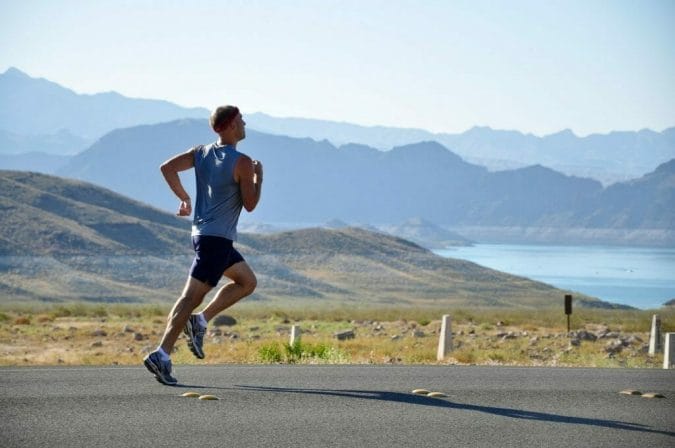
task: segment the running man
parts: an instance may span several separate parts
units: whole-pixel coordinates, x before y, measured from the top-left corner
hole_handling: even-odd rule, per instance
[[[186,152],[175,156],[161,165],[161,171],[168,185],[180,201],[178,216],[189,216],[192,212],[191,200],[181,183],[178,173],[194,167],[196,178],[196,201],[192,229],[192,239],[195,255],[186,284],[169,315],[165,332],[158,348],[144,358],[145,367],[156,376],[157,380],[166,385],[174,385],[178,382],[172,375],[171,352],[181,331],[186,334],[189,348],[197,358],[204,359],[203,341],[208,321],[255,290],[257,283],[255,275],[240,253],[232,246],[237,234],[237,225],[242,206],[249,212],[253,211],[260,200],[263,177],[262,164],[237,151],[237,143],[245,138],[245,123],[237,107],[228,105],[219,107],[211,113],[210,124],[219,137],[215,143],[195,146]],[[206,294],[215,287],[223,276],[231,280],[219,290],[211,302],[198,314],[191,314],[202,302]]]

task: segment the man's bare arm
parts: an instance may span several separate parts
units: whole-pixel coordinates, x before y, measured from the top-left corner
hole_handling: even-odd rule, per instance
[[[163,163],[160,167],[160,169],[167,183],[176,196],[180,199],[181,203],[177,215],[180,216],[189,216],[192,210],[190,197],[182,185],[178,172],[190,169],[194,166],[194,148],[188,151],[177,155]]]
[[[235,169],[235,179],[239,184],[244,208],[249,212],[253,211],[259,202],[261,195],[263,176],[262,164],[258,161],[253,161],[247,156],[243,156],[238,159]]]

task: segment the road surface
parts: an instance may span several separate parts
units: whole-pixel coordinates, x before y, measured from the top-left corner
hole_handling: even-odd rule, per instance
[[[0,368],[0,445],[4,447],[188,446],[215,447],[529,447],[675,447],[675,370],[424,366],[186,365],[174,368],[181,385],[172,388],[157,383],[144,367],[98,367]],[[667,398],[653,399],[618,394],[625,389],[662,393]],[[445,393],[446,398],[430,398],[410,393],[417,387]],[[217,402],[179,396],[188,391],[218,396]]]

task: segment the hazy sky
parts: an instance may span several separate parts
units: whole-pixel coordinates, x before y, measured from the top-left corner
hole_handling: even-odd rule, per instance
[[[84,94],[113,90],[132,97],[165,99],[186,106],[213,107],[222,103],[238,104],[245,112],[259,111],[278,116],[300,116],[365,124],[423,128],[433,131],[460,132],[477,125],[531,132],[542,136],[568,127],[578,134],[648,128],[660,131],[675,124],[675,0],[490,1],[412,0],[219,1],[0,0],[0,72],[14,66],[34,77],[44,77]]]

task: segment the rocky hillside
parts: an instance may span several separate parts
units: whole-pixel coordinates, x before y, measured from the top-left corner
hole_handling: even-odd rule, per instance
[[[161,255],[186,253],[184,240],[189,227],[189,222],[127,198],[108,190],[83,182],[27,172],[0,171],[0,206],[2,210],[0,225],[3,230],[0,240],[0,255],[30,255],[34,256],[51,255]]]
[[[0,248],[0,301],[34,300],[47,301],[79,300],[128,302],[173,301],[183,284],[191,259],[189,244],[189,222],[91,184],[33,173],[0,171],[0,205],[3,210],[0,221],[3,231]],[[238,246],[259,277],[259,287],[252,300],[324,303],[378,304],[451,306],[456,305],[540,308],[559,304],[564,292],[545,284],[491,270],[466,261],[442,258],[407,240],[358,228],[328,229],[315,228],[267,235],[242,234]],[[591,298],[578,297],[579,305],[606,307],[611,305]]]

